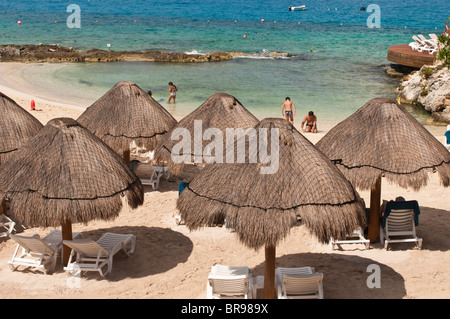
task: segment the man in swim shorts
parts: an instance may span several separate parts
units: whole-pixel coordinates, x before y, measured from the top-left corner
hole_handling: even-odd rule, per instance
[[[291,102],[290,97],[286,97],[285,101],[282,106],[281,111],[283,116],[285,116],[286,120],[291,122],[292,125],[294,122],[293,116],[297,115],[296,114],[296,110],[295,105]]]
[[[303,121],[302,122],[301,127],[302,131],[305,123],[306,123],[305,132],[308,132],[317,133],[317,118],[314,114],[313,111],[310,111],[307,116],[306,115]]]
[[[168,100],[169,104],[172,98],[174,103],[175,103],[176,96],[176,92],[178,91],[177,87],[171,82],[168,83],[169,87],[169,90],[170,94]]]

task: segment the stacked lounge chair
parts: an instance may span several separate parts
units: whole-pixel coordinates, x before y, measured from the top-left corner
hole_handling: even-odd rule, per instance
[[[431,54],[435,54],[437,51],[439,42],[437,36],[434,34],[430,34],[430,39],[428,39],[424,36],[421,34],[417,35],[419,36],[412,36],[414,42],[409,43],[409,47],[410,46],[412,50],[419,52],[425,52]]]

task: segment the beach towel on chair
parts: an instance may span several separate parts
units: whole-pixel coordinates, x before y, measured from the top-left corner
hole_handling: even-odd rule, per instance
[[[415,200],[411,200],[413,201],[407,201],[397,202],[391,201],[393,202],[387,202],[384,214],[382,224],[384,228],[385,226],[386,220],[392,210],[403,209],[413,209],[414,211],[414,222],[417,227],[419,223],[419,219],[420,211],[418,202]]]

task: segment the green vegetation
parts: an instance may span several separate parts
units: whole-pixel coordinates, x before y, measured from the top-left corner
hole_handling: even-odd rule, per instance
[[[445,32],[442,34],[438,36],[439,42],[443,44],[436,56],[436,60],[443,61],[444,66],[445,66],[450,69],[450,39],[448,27],[448,23],[450,20],[450,15],[446,23],[446,25]]]
[[[427,86],[423,86],[421,92],[421,96],[427,96],[429,92],[428,88],[425,87]]]
[[[423,69],[422,67],[422,74],[425,79],[429,79],[433,72],[433,69],[428,67],[424,67]]]

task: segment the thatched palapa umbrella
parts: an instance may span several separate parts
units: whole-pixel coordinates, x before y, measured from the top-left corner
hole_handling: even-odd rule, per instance
[[[125,164],[121,157],[102,141],[74,120],[67,118],[52,119],[36,136],[29,139],[27,143],[21,146],[0,168],[0,199],[9,199],[16,218],[30,226],[48,227],[62,225],[63,239],[72,240],[71,222],[86,223],[95,219],[111,220],[117,217],[122,207],[122,201],[121,197],[125,196],[130,206],[135,208],[143,203],[143,187],[140,181]],[[65,251],[66,263],[69,256]]]
[[[204,132],[211,128],[220,130],[224,141],[223,146],[223,155],[226,151],[226,129],[241,129],[245,130],[254,127],[259,121],[256,117],[247,110],[234,96],[223,93],[216,93],[208,98],[204,103],[176,124],[160,144],[155,151],[155,161],[162,163],[167,163],[171,170],[176,173],[180,173],[185,163],[205,163],[204,159],[207,155],[203,152],[206,146],[212,142],[204,137]],[[188,156],[190,160],[179,163],[174,163],[173,158],[179,154],[172,155],[172,151],[175,145],[179,143],[178,136],[172,136],[172,133],[182,129],[186,129],[190,138],[189,149],[183,149],[183,156]],[[213,151],[210,156],[216,156]]]
[[[178,208],[189,229],[194,230],[204,226],[209,226],[225,218],[236,221],[236,231],[241,242],[255,250],[265,246],[266,264],[264,290],[264,298],[274,298],[275,248],[280,241],[286,237],[299,216],[306,226],[323,242],[328,242],[331,237],[341,238],[358,227],[365,224],[364,206],[359,196],[352,186],[330,160],[318,150],[287,121],[283,119],[264,119],[255,128],[256,134],[247,141],[245,163],[223,164],[212,164],[207,166],[196,176],[182,193],[177,203]],[[278,155],[278,169],[270,174],[262,173],[261,169],[269,166],[266,154]],[[250,158],[254,155],[249,147],[253,142],[263,146],[269,145],[267,153],[257,146],[257,163],[252,162]]]
[[[446,187],[450,184],[450,155],[444,146],[401,106],[397,104],[395,100],[384,98],[376,98],[369,101],[352,115],[331,129],[315,146],[319,149],[333,161],[354,186],[362,190],[371,190],[371,196],[368,238],[374,242],[379,236],[379,222],[381,191],[381,177],[383,176],[389,181],[405,188],[410,187],[417,191],[428,183],[428,173],[437,171],[440,176],[442,185]]]
[[[10,98],[0,92],[0,166],[5,162],[7,158],[13,154],[17,149],[31,137],[37,134],[38,132],[43,126],[39,121]],[[6,202],[2,200],[2,204],[0,208],[0,213],[6,213]]]
[[[135,141],[137,146],[144,147],[149,151],[153,151],[162,138],[176,123],[176,121],[171,114],[147,93],[134,83],[123,81],[118,83],[83,112],[77,120],[80,123],[101,139],[118,153],[124,153],[124,157],[127,162],[129,161],[130,142]]]
[[[39,121],[10,98],[0,92],[0,165],[16,150],[31,137],[33,137],[43,126]]]

